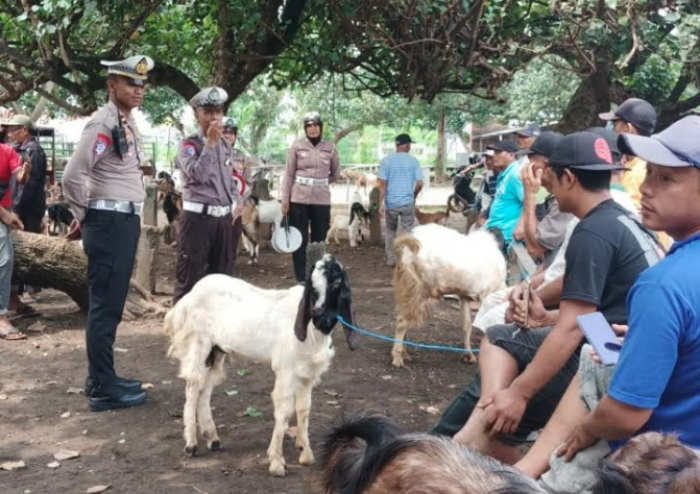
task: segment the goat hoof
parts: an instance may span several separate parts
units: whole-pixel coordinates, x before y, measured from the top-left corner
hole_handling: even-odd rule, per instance
[[[477,359],[474,354],[470,353],[466,353],[463,358],[463,362],[470,364],[475,364],[477,363]]]
[[[285,477],[287,473],[286,466],[281,462],[277,461],[273,461],[270,465],[269,470],[270,475],[281,477]]]
[[[405,364],[404,363],[403,359],[399,357],[394,357],[392,361],[392,365],[397,368],[403,368]]]
[[[214,440],[216,441],[212,441],[211,446],[210,444],[209,449],[213,451],[217,451],[221,449],[221,442],[218,440]]]
[[[198,447],[199,446],[196,445],[192,446],[186,446],[184,450],[185,454],[189,457],[196,457],[198,454]]]
[[[310,449],[307,448],[302,451],[299,457],[299,464],[306,466],[309,466],[314,464],[315,460],[314,456]]]

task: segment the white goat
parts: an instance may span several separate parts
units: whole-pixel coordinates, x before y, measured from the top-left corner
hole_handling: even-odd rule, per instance
[[[339,244],[338,233],[343,230],[347,230],[349,242],[351,247],[356,247],[358,242],[363,240],[363,234],[361,228],[361,221],[359,216],[354,216],[352,223],[349,216],[342,214],[334,215],[331,226],[327,234],[326,243],[330,243],[331,238],[335,239],[335,244]]]
[[[273,230],[279,227],[284,217],[281,210],[281,203],[276,200],[259,200],[249,197],[244,203],[242,218],[242,227],[244,235],[244,243],[251,257],[249,264],[258,264],[259,258],[260,232],[260,224],[273,224]]]
[[[429,301],[450,294],[459,296],[465,348],[471,348],[472,323],[469,302],[473,300],[481,300],[491,293],[505,286],[506,272],[506,262],[494,237],[486,231],[478,231],[465,236],[445,226],[430,224],[416,227],[411,232],[396,239],[394,248],[397,262],[394,274],[394,281],[397,321],[394,345],[392,351],[392,365],[403,368],[405,360],[411,360],[402,342],[408,329],[423,324],[429,314]],[[472,364],[476,359],[469,351],[465,356]]]
[[[276,376],[272,398],[274,406],[275,425],[268,451],[269,471],[272,475],[286,476],[286,464],[283,454],[283,441],[289,418],[296,408],[298,432],[295,446],[300,450],[299,463],[306,465],[313,463],[314,457],[308,438],[308,425],[312,389],[329,367],[334,351],[330,334],[340,314],[346,322],[353,324],[350,287],[341,264],[328,254],[314,265],[304,287],[298,286],[285,290],[264,290],[232,277],[216,274],[205,277],[167,313],[163,330],[172,338],[168,354],[180,360],[180,377],[186,381],[186,400],[183,411],[185,447],[185,453],[191,456],[197,454],[197,423],[209,449],[216,450],[221,446],[211,412],[210,401],[213,388],[224,379],[223,363],[227,354],[237,355],[262,362],[269,362]],[[344,327],[348,345],[353,350],[359,345],[359,335],[348,327]]]

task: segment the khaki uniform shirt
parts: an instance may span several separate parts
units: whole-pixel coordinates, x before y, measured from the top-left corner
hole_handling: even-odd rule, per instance
[[[315,147],[307,138],[294,142],[288,153],[284,182],[282,192],[282,201],[304,204],[329,205],[331,201],[331,195],[329,186],[307,185],[294,182],[296,176],[318,179],[329,179],[329,184],[336,181],[340,175],[340,162],[337,148],[334,143],[322,140]]]
[[[183,200],[215,206],[231,206],[240,201],[240,196],[235,187],[232,175],[232,149],[229,143],[222,137],[215,146],[206,146],[206,140],[200,128],[199,133],[185,139],[181,142],[176,161],[176,167],[180,170],[183,186]]]
[[[108,199],[141,203],[145,198],[145,194],[140,167],[146,159],[133,115],[128,119],[121,115],[128,145],[128,152],[121,159],[116,152],[112,137],[112,129],[119,124],[117,106],[111,101],[93,115],[86,125],[79,141],[66,167],[62,180],[64,193],[76,220],[83,222],[89,200]]]

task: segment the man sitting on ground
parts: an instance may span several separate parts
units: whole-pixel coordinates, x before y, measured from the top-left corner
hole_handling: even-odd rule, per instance
[[[653,239],[629,214],[610,198],[610,171],[620,167],[614,164],[610,148],[602,137],[589,132],[579,132],[563,138],[550,159],[552,190],[563,211],[572,213],[581,220],[575,229],[566,252],[566,265],[559,311],[548,312],[537,295],[532,293],[527,325],[523,317],[516,318],[517,325],[496,326],[488,330],[482,342],[479,366],[483,390],[479,404],[455,439],[507,462],[515,462],[520,457],[516,445],[526,441],[530,433],[544,427],[578,368],[578,356],[583,337],[576,323],[576,316],[600,310],[613,323],[626,324],[625,295],[640,272],[658,260]]]
[[[643,223],[650,229],[665,231],[676,241],[667,257],[641,275],[630,291],[628,299],[629,329],[624,340],[618,364],[613,368],[594,362],[587,348],[582,351],[581,367],[555,414],[529,453],[517,466],[537,478],[549,467],[550,455],[563,443],[558,455],[574,460],[570,465],[553,458],[551,471],[542,476],[542,483],[556,491],[587,492],[595,482],[595,470],[599,461],[622,441],[634,435],[649,431],[677,433],[681,441],[694,448],[700,448],[700,283],[700,209],[696,206],[700,200],[700,116],[687,117],[651,138],[629,135],[619,137],[622,151],[647,161],[647,177],[641,186]]]

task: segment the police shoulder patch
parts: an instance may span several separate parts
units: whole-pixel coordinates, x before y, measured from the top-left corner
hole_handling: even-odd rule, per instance
[[[111,139],[107,134],[98,133],[95,142],[93,146],[93,152],[95,156],[101,156],[106,151],[108,147],[111,143]]]
[[[196,148],[193,144],[189,142],[185,142],[184,144],[183,142],[183,149],[186,155],[189,156],[195,156],[196,154]]]

